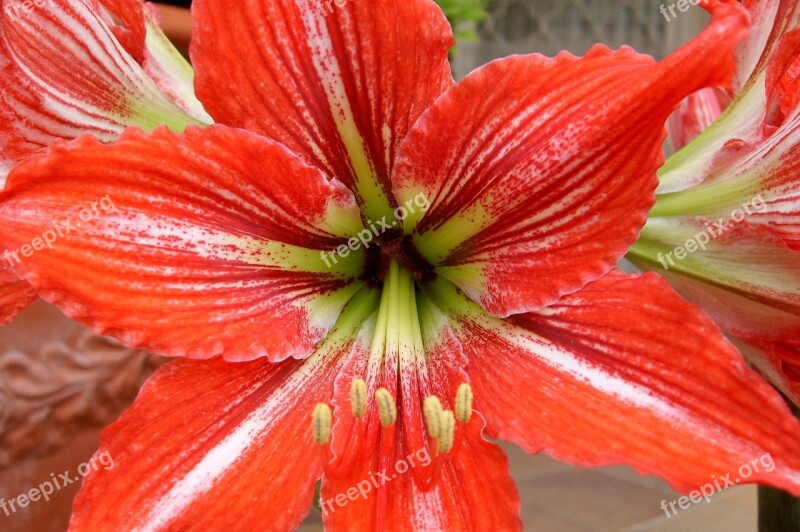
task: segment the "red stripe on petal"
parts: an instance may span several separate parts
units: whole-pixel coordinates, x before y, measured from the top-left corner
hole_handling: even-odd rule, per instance
[[[245,131],[215,126],[205,130],[191,129],[181,136],[162,128],[150,135],[132,129],[110,147],[88,138],[52,147],[46,157],[32,158],[15,168],[0,204],[0,216],[7,221],[0,241],[7,249],[18,250],[16,271],[37,287],[42,297],[60,306],[67,314],[130,345],[143,346],[159,354],[204,358],[221,355],[231,360],[302,357],[322,338],[357,287],[352,279],[360,273],[361,250],[327,269],[320,253],[336,248],[350,235],[340,232],[360,225],[358,211],[351,194],[341,184],[331,181],[275,143]],[[52,246],[38,245],[35,241],[54,236]]]

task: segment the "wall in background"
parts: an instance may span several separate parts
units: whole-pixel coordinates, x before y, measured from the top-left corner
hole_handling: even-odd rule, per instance
[[[708,19],[708,14],[700,7],[692,6],[685,12],[679,12],[675,0],[490,0],[490,18],[478,26],[481,43],[463,43],[453,63],[457,76],[461,77],[476,67],[493,59],[516,53],[540,52],[551,57],[563,49],[582,55],[592,44],[601,42],[615,48],[627,43],[642,52],[661,58],[697,33]]]

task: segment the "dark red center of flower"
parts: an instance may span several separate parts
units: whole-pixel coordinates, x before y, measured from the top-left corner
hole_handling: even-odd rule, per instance
[[[433,267],[428,261],[418,250],[409,235],[401,235],[398,230],[382,235],[377,246],[372,246],[366,250],[366,259],[365,276],[369,282],[381,283],[385,277],[389,264],[393,260],[405,268],[415,282],[424,282],[432,280],[435,276]]]

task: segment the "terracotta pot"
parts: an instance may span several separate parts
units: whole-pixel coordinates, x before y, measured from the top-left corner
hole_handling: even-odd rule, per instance
[[[0,499],[0,531],[64,530],[69,518],[71,502],[79,485],[79,466],[90,458],[96,449],[100,430],[113,421],[129,406],[142,383],[163,360],[143,352],[122,347],[116,341],[98,336],[67,318],[56,308],[39,300],[0,331]],[[61,489],[54,489],[48,500],[20,501],[18,497],[66,472],[73,481]]]

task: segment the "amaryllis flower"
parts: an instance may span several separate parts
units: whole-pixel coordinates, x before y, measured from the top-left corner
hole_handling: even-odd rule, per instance
[[[58,139],[74,139],[89,133],[106,142],[115,141],[128,125],[151,130],[163,123],[180,132],[189,124],[202,125],[211,121],[192,91],[193,71],[160,30],[157,21],[158,14],[153,5],[135,1],[50,0],[36,3],[13,0],[0,0],[0,190],[11,167],[32,154],[41,151]],[[34,288],[8,271],[9,262],[0,258],[0,325],[5,324],[36,298]]]
[[[483,433],[580,465],[630,464],[643,473],[656,473],[687,492],[770,452],[775,466],[748,479],[800,493],[800,426],[778,395],[758,376],[701,311],[683,300],[655,275],[629,276],[613,268],[636,238],[654,201],[666,118],[683,98],[701,88],[724,83],[733,73],[732,49],[746,33],[748,18],[736,1],[711,2],[714,18],[704,33],[661,63],[627,49],[592,48],[585,56],[517,56],[489,63],[454,85],[447,58],[453,35],[439,8],[430,0],[384,0],[326,3],[307,0],[197,0],[192,48],[197,94],[217,125],[183,132],[128,130],[111,146],[88,137],[61,143],[15,167],[0,200],[0,216],[9,220],[0,240],[4,249],[18,250],[52,228],[53,220],[74,220],[74,233],[18,262],[15,270],[70,316],[123,342],[176,358],[145,384],[134,406],[104,433],[100,451],[112,455],[117,467],[89,474],[75,502],[72,529],[150,529],[295,528],[310,509],[316,480],[322,478],[320,503],[327,527],[342,529],[505,530],[520,528],[519,502],[504,455]],[[116,209],[91,214],[99,195],[113,200]]]
[[[630,258],[640,266],[660,271],[683,295],[704,308],[736,341],[741,350],[785,394],[800,406],[800,108],[797,104],[800,67],[800,2],[783,0],[745,2],[753,17],[753,32],[737,49],[737,68],[734,99],[720,115],[725,100],[716,104],[710,92],[698,93],[689,100],[675,122],[690,127],[675,129],[679,145],[686,132],[704,125],[702,132],[666,161],[659,175],[662,180],[654,209],[638,243],[632,248]]]

